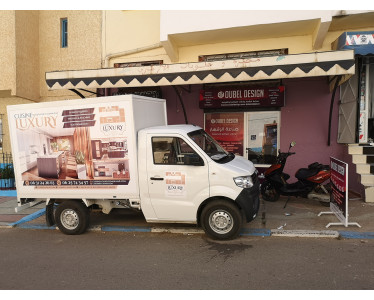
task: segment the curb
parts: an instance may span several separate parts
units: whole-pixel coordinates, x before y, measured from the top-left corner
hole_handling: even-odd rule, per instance
[[[329,238],[362,239],[374,239],[374,232],[361,232],[341,231],[321,230],[323,231],[309,230],[295,230],[273,229],[262,229],[242,228],[238,236],[257,236],[268,237],[272,236],[277,237],[297,237],[320,238]],[[165,233],[186,234],[190,235],[195,234],[204,234],[204,230],[197,228],[161,228],[142,226],[116,226],[99,225],[95,226],[91,226],[87,231],[116,232],[121,232],[134,233],[138,232],[157,233]],[[50,227],[45,224],[25,224],[45,214],[46,209],[44,208],[23,218],[16,222],[4,225],[0,224],[0,228],[12,228],[16,227],[24,229],[39,229],[58,230],[57,226],[52,226]]]

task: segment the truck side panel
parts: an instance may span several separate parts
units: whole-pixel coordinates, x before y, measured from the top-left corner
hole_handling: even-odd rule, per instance
[[[136,131],[134,122],[136,118],[137,127],[146,127],[150,124],[147,115],[140,117],[141,113],[133,111],[137,109],[146,110],[146,105],[133,103],[149,103],[149,98],[130,95],[49,102],[22,105],[8,106],[8,116],[17,191],[18,198],[61,198],[124,199],[139,199],[139,193],[137,160]],[[163,124],[165,119],[165,100],[158,99],[152,103],[153,119],[160,119],[159,124]]]

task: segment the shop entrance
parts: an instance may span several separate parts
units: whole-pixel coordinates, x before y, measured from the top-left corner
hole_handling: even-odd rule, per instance
[[[275,162],[279,147],[279,142],[280,132],[279,128],[280,122],[280,111],[255,111],[253,112],[231,112],[205,113],[205,129],[214,139],[218,141],[225,150],[242,156],[248,159],[254,163],[256,167],[261,167],[266,168]]]

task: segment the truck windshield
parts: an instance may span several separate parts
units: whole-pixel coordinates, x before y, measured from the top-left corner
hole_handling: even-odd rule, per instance
[[[219,163],[226,163],[232,160],[236,156],[232,153],[229,153],[224,149],[209,135],[203,130],[201,129],[202,130],[198,130],[188,133],[188,135],[206,154],[215,161]]]

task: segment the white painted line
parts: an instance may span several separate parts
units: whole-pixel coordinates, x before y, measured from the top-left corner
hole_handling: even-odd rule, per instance
[[[339,236],[339,232],[335,231],[324,231],[304,230],[283,230],[273,229],[275,230],[271,230],[271,236],[277,236],[298,237],[321,237],[334,238],[338,238]]]

